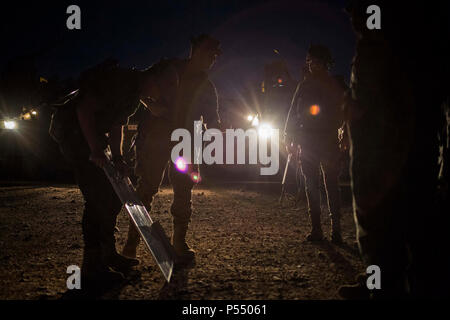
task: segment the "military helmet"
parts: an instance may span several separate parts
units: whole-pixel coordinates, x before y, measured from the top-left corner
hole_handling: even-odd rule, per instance
[[[190,40],[192,47],[194,50],[199,49],[201,48],[206,50],[210,50],[219,55],[223,52],[220,48],[220,41],[214,38],[207,34],[202,34],[196,37],[192,37]]]
[[[307,55],[307,60],[312,58],[313,57],[321,61],[326,65],[328,69],[331,69],[334,65],[334,60],[329,49],[326,46],[318,44],[311,44],[308,50]]]

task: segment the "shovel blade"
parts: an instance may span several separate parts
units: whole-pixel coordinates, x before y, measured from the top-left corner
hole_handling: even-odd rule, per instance
[[[124,205],[129,215],[140,234],[144,242],[150,251],[168,283],[169,282],[173,271],[174,263],[176,256],[170,243],[161,225],[157,222],[153,222],[148,212],[145,207],[139,199],[128,177],[120,177],[114,167],[110,159],[110,155],[105,153],[108,158],[107,162],[103,168],[118,197]]]
[[[156,221],[152,223],[144,206],[132,204],[126,204],[125,206],[128,212],[139,232],[144,242],[148,248],[167,281],[170,282],[174,266],[175,254],[169,240],[160,224]]]

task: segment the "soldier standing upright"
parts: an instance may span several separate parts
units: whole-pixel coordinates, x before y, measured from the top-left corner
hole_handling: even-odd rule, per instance
[[[439,166],[439,147],[448,148],[447,142],[438,141],[444,127],[442,107],[449,94],[448,82],[449,68],[448,30],[449,12],[448,2],[436,2],[432,4],[414,2],[406,4],[389,1],[353,1],[348,8],[357,38],[356,51],[353,63],[351,78],[352,100],[348,104],[350,118],[348,124],[351,143],[351,171],[354,211],[359,249],[366,264],[379,266],[381,273],[381,289],[372,291],[374,298],[425,297],[441,297],[448,294],[449,277],[448,228],[448,211],[442,211],[438,196]],[[354,286],[345,286],[340,289],[340,295],[347,298],[370,297],[365,281],[361,282]],[[369,18],[368,7],[375,5],[380,9],[380,28],[369,28],[366,22]]]
[[[138,130],[138,137],[136,141],[136,161],[135,172],[138,178],[137,192],[150,212],[153,198],[157,193],[166,169],[173,188],[174,198],[171,208],[171,212],[173,219],[173,233],[172,240],[175,251],[179,257],[181,262],[187,262],[193,260],[195,256],[194,250],[189,247],[185,239],[192,213],[191,202],[192,188],[198,180],[200,172],[197,164],[187,164],[184,172],[179,172],[171,160],[171,148],[175,145],[170,139],[172,131],[178,128],[184,128],[190,131],[192,135],[194,121],[203,119],[203,124],[214,127],[221,122],[218,113],[218,99],[215,87],[208,77],[207,72],[213,65],[217,57],[221,52],[219,41],[205,34],[191,39],[191,49],[189,58],[184,60],[177,59],[163,60],[153,67],[163,71],[169,68],[175,69],[179,77],[176,92],[167,91],[162,97],[169,107],[168,112],[158,117],[148,113],[140,119]],[[136,257],[136,250],[140,237],[134,225],[130,224],[128,238],[123,250],[123,254],[130,257]]]
[[[291,113],[295,110],[296,114],[288,119],[286,131],[286,144],[288,148],[300,145],[301,150],[300,159],[302,173],[305,179],[306,192],[311,225],[311,231],[306,239],[310,241],[319,241],[323,239],[320,217],[321,212],[320,203],[320,178],[322,174],[327,197],[327,202],[332,224],[332,241],[338,243],[342,242],[340,223],[340,199],[338,183],[339,167],[336,160],[339,155],[338,130],[343,124],[343,114],[341,108],[344,96],[345,85],[334,77],[329,74],[329,70],[334,62],[329,49],[321,45],[310,45],[306,60],[309,70],[304,79],[298,86],[292,102]],[[287,152],[294,152],[294,149]]]

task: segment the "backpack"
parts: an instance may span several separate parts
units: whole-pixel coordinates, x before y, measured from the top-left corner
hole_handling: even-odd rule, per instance
[[[80,129],[76,112],[76,103],[79,94],[79,90],[75,90],[67,95],[60,101],[51,105],[53,109],[49,129],[49,134],[53,140],[59,144],[63,143],[69,135],[76,133],[80,133]]]
[[[137,71],[120,68],[116,60],[108,59],[103,62],[81,73],[78,82],[79,89],[64,97],[62,102],[57,104],[53,104],[53,111],[49,131],[50,136],[59,144],[65,141],[68,136],[74,135],[82,137],[77,115],[76,110],[77,104],[81,95],[95,95],[108,109],[103,112],[99,118],[104,119],[104,122],[111,123],[116,114],[113,109],[121,111],[125,111],[129,108],[121,108],[123,104],[130,104],[135,97],[136,93],[135,79],[134,74]],[[123,92],[127,93],[125,96]]]
[[[186,61],[178,58],[161,58],[158,62],[145,69],[144,72],[150,72],[150,73],[155,75],[162,74],[167,68],[171,67],[175,68],[176,72],[180,75],[183,71],[186,64]]]

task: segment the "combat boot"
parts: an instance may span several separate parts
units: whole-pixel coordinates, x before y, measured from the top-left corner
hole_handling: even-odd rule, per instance
[[[307,235],[306,240],[309,241],[322,241],[324,238],[323,233],[321,227],[315,227],[317,228],[313,228],[311,232]]]
[[[127,242],[123,248],[122,251],[122,255],[128,258],[130,258],[135,259],[137,255],[137,246],[133,243]]]
[[[102,258],[105,265],[112,268],[117,271],[123,272],[127,272],[130,268],[139,264],[139,260],[125,257],[126,256],[120,255],[116,250],[114,241],[110,241],[102,244]]]
[[[341,244],[343,243],[341,229],[340,224],[339,226],[335,226],[333,223],[333,227],[331,231],[331,242],[333,242],[335,244]]]
[[[309,241],[322,241],[324,237],[323,234],[321,226],[320,215],[320,210],[309,210],[309,214],[311,226],[311,232],[307,235],[306,240]]]
[[[113,253],[113,254],[105,258],[105,261],[106,265],[112,268],[117,271],[124,272],[128,271],[131,267],[137,266],[139,264],[139,260],[131,258],[128,258],[116,252]]]
[[[341,231],[340,221],[338,220],[332,220],[332,227],[331,242],[337,244],[342,244],[343,242]]]
[[[367,277],[367,275],[363,274],[359,274],[361,275],[358,275],[356,280],[356,284],[350,285],[344,285],[339,288],[338,293],[341,298],[349,300],[366,300],[370,299],[370,293],[367,287],[366,281]]]
[[[178,225],[180,224],[173,224],[173,231],[172,242],[175,252],[177,255],[180,263],[186,263],[191,261],[195,259],[195,251],[187,244],[185,239],[188,226],[187,224]]]
[[[343,244],[343,242],[342,235],[339,233],[335,233],[333,232],[331,236],[331,242],[335,244]]]
[[[101,251],[98,249],[85,249],[83,255],[83,261],[81,269],[81,289],[87,291],[92,291],[104,288],[106,286],[114,285],[123,281],[125,277],[120,273],[114,271],[108,268],[108,266],[104,264],[101,258]]]

